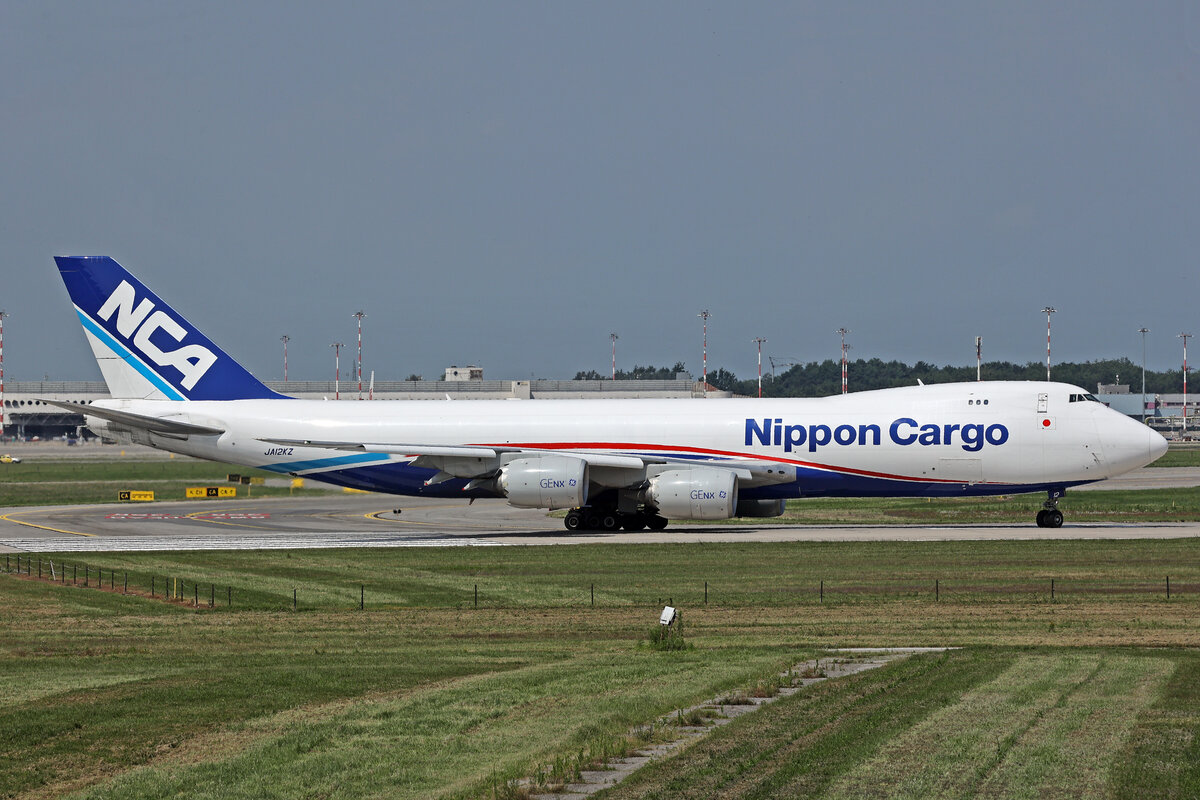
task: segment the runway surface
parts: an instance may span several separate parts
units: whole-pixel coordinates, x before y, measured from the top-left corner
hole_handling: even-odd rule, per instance
[[[627,543],[827,541],[1178,538],[1200,536],[1200,523],[1101,524],[1067,524],[1058,530],[1037,528],[1032,521],[1024,525],[933,526],[812,526],[700,524],[674,521],[665,531],[567,533],[560,518],[548,516],[544,511],[511,508],[504,500],[459,501],[368,494],[347,496],[265,499],[252,502],[212,500],[12,509],[0,514],[0,553],[168,550],[538,545],[600,543]],[[1135,488],[1200,485],[1200,468],[1142,470],[1097,488]]]

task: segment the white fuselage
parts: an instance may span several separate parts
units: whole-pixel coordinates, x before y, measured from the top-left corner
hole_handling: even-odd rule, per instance
[[[810,399],[470,401],[323,401],[286,399],[208,401],[106,400],[97,406],[224,429],[220,436],[169,437],[141,432],[143,443],[180,453],[363,488],[405,494],[462,494],[463,480],[424,485],[435,470],[412,465],[413,457],[394,450],[394,445],[497,446],[543,451],[649,456],[707,464],[771,462],[796,469],[793,481],[743,489],[742,497],[968,495],[1044,490],[1101,480],[1149,463],[1165,451],[1165,440],[1147,427],[1090,399],[1077,387],[1059,383],[981,382],[908,387]],[[364,442],[367,452],[276,444],[271,441]],[[393,446],[391,452],[370,452],[372,443]],[[93,416],[88,424],[100,431],[110,426]]]

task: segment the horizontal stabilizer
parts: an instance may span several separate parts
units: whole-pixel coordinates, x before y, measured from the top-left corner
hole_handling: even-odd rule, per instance
[[[175,420],[144,415],[93,406],[82,406],[77,403],[71,403],[42,399],[41,402],[87,416],[98,417],[128,428],[158,433],[181,435],[219,435],[224,433],[224,429]]]

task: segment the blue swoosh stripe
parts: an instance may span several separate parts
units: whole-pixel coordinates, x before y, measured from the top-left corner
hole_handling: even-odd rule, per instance
[[[187,400],[182,394],[154,372],[137,358],[129,349],[115,339],[104,329],[82,311],[77,308],[77,313],[84,328],[95,336],[116,355],[132,367],[170,400]]]
[[[386,461],[391,457],[386,454],[372,453],[365,453],[344,456],[271,464],[258,465],[262,469],[283,473],[298,472],[343,467],[356,464],[362,464],[371,462]]]

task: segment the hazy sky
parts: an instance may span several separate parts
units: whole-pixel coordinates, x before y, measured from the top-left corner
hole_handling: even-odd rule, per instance
[[[282,377],[281,334],[289,334],[290,378],[332,379],[334,341],[354,342],[354,310],[364,310],[364,370],[384,380],[476,362],[489,378],[569,378],[579,369],[609,370],[611,331],[619,334],[617,365],[685,363],[698,376],[701,364],[701,309],[710,309],[709,364],[753,376],[757,335],[776,359],[817,360],[838,356],[837,327],[850,327],[851,357],[972,364],[976,334],[984,337],[984,359],[1044,360],[1044,305],[1054,305],[1054,360],[1141,356],[1140,326],[1147,325],[1150,368],[1178,367],[1181,330],[1200,333],[1200,8],[1194,3],[770,3],[382,2],[319,3],[11,2],[0,3],[0,308],[6,309],[4,366],[9,380],[99,378],[51,258],[54,254],[112,255],[261,378]]]

